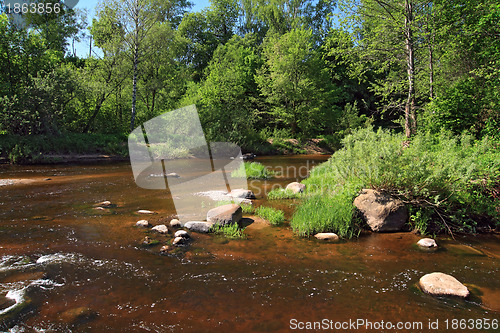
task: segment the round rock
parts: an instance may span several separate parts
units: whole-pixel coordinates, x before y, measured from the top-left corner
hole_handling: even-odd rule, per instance
[[[136,226],[146,228],[150,227],[150,225],[149,221],[145,220],[141,220],[136,222]]]
[[[172,244],[176,246],[180,246],[186,244],[186,242],[187,242],[185,238],[181,237],[175,237],[173,241],[172,240]]]
[[[470,293],[469,292],[468,288],[452,276],[443,273],[435,272],[423,276],[419,281],[420,286],[424,292],[434,296],[454,296],[464,298],[468,297]]]
[[[295,194],[301,193],[304,192],[304,191],[306,187],[305,185],[297,182],[292,182],[286,186],[286,190],[290,190],[291,191]]]
[[[172,219],[170,222],[170,226],[173,227],[177,228],[182,226],[181,225],[181,224],[179,220],[177,219]]]
[[[315,235],[314,236],[314,237],[320,240],[327,241],[335,241],[339,240],[339,238],[337,234],[333,233],[319,233]]]
[[[166,225],[158,225],[154,227],[153,226],[152,230],[162,234],[167,234],[169,231]]]
[[[190,237],[189,233],[183,230],[177,230],[179,231],[175,232],[174,236],[175,238],[179,237],[186,238],[190,238]]]
[[[438,247],[437,244],[434,239],[428,238],[422,238],[424,239],[420,239],[417,243],[417,245],[423,248],[436,248]]]

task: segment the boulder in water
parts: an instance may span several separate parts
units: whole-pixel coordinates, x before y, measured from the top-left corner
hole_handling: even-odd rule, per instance
[[[372,231],[379,232],[390,232],[401,231],[404,227],[408,218],[408,210],[402,201],[388,194],[378,191],[370,189],[364,189],[358,197],[354,200],[354,204],[362,213]]]
[[[424,292],[434,296],[454,296],[463,298],[467,298],[470,294],[468,288],[465,286],[455,278],[453,276],[438,272],[434,272],[423,276],[419,281],[420,286]]]

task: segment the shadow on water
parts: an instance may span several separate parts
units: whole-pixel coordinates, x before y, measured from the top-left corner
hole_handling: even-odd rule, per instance
[[[365,234],[358,239],[329,243],[294,236],[287,223],[275,228],[256,216],[245,215],[246,239],[229,240],[211,235],[193,233],[189,246],[160,256],[160,247],[173,241],[173,234],[162,235],[135,227],[136,220],[147,219],[154,225],[168,223],[175,215],[172,198],[167,191],[142,189],[135,186],[128,163],[97,166],[0,167],[0,179],[30,179],[30,182],[0,187],[0,312],[20,303],[16,330],[29,332],[31,328],[59,331],[92,332],[114,331],[129,332],[282,332],[289,331],[293,319],[301,322],[329,320],[340,322],[352,320],[422,322],[425,328],[429,321],[478,318],[498,319],[500,311],[500,241],[496,235],[472,236],[454,240],[444,237],[438,238],[439,250],[432,252],[423,251],[414,245],[420,237],[409,233]],[[265,181],[250,181],[249,186],[256,194],[255,206],[270,205],[284,210],[286,218],[290,218],[299,200],[268,202],[264,193],[274,187],[305,178],[309,169],[325,160],[324,156],[299,156],[295,157],[262,157],[257,160],[277,172],[277,178]],[[468,286],[473,295],[467,301],[432,297],[421,292],[417,285],[420,276],[436,271],[451,274]],[[109,199],[116,207],[97,211],[93,204]],[[138,215],[139,208],[155,211],[155,215]],[[158,242],[142,247],[145,237]],[[2,318],[3,327],[12,326],[13,321]],[[446,331],[442,324],[436,331]]]

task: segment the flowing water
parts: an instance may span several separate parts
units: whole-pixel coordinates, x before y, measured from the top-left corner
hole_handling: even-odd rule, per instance
[[[15,332],[179,332],[285,332],[317,320],[333,331],[352,332],[356,331],[417,332],[480,331],[475,324],[465,329],[452,330],[452,324],[462,319],[500,320],[500,238],[496,235],[468,236],[454,240],[445,236],[438,238],[439,250],[432,252],[421,251],[414,245],[420,237],[409,233],[367,234],[355,240],[327,243],[295,237],[288,226],[273,227],[258,218],[248,216],[244,240],[227,240],[220,236],[193,233],[190,246],[163,256],[159,251],[161,245],[170,243],[173,235],[163,236],[135,227],[135,221],[146,218],[153,224],[167,224],[175,215],[171,194],[161,190],[145,190],[135,186],[129,163],[105,165],[41,166],[0,166],[0,215],[0,315],[15,313],[11,321],[3,320],[0,329]],[[268,202],[265,198],[266,191],[306,177],[308,169],[327,159],[322,156],[297,156],[293,157],[261,157],[256,160],[278,172],[274,180],[248,182],[250,187],[256,194],[255,206],[272,205],[284,210],[288,219],[298,201],[290,200]],[[437,298],[421,293],[416,284],[422,275],[437,271],[450,274],[469,287],[473,295],[467,300]],[[422,323],[422,328],[392,330],[376,326],[380,321]],[[109,199],[116,207],[96,211],[93,204]],[[157,246],[143,246],[144,236],[161,241]],[[152,210],[159,214],[144,217],[135,213],[140,209]],[[356,328],[335,326],[349,321],[364,324]],[[5,179],[24,179],[13,184]]]

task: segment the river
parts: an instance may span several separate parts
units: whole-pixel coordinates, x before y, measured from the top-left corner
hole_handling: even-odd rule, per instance
[[[180,332],[287,332],[319,322],[329,331],[360,332],[449,332],[458,319],[500,319],[500,237],[496,235],[436,238],[440,248],[434,252],[424,252],[415,245],[420,237],[411,233],[364,234],[358,239],[329,243],[294,236],[287,223],[281,227],[273,227],[256,218],[245,230],[246,240],[227,240],[220,236],[192,233],[193,240],[189,246],[170,255],[159,255],[161,245],[146,247],[141,244],[146,235],[167,244],[172,236],[155,235],[134,226],[137,221],[146,217],[152,224],[168,223],[175,215],[171,196],[167,191],[142,189],[136,186],[128,162],[96,165],[24,166],[0,165],[0,179],[24,179],[22,183],[0,186],[0,312],[17,307],[20,312],[17,323],[10,329],[5,321],[0,328],[14,332]],[[279,172],[276,179],[249,182],[249,186],[257,195],[254,205],[272,205],[283,210],[289,219],[298,200],[266,201],[264,193],[271,188],[304,178],[311,167],[326,160],[325,156],[257,157],[259,162]],[[452,275],[468,286],[473,295],[467,300],[436,298],[422,293],[416,285],[420,277],[430,272],[442,272]],[[410,329],[391,330],[381,326],[381,321],[417,325]],[[109,199],[117,207],[96,211],[93,204]],[[135,213],[142,208],[159,213],[145,217]],[[468,329],[458,329],[454,331],[480,332],[475,325]],[[352,321],[360,324],[355,330]]]

